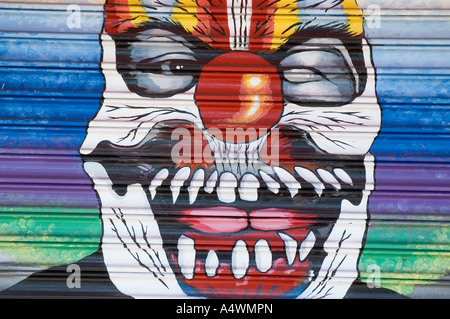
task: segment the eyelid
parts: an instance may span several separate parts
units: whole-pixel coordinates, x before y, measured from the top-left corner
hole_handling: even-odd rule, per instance
[[[163,65],[169,62],[174,61],[186,61],[192,64],[196,64],[197,60],[193,55],[182,53],[166,53],[168,54],[163,54],[153,58],[148,58],[138,62],[135,65],[135,69],[141,69],[149,71],[150,70],[156,70],[156,74],[160,70]]]
[[[130,42],[125,49],[124,54],[128,56],[134,63],[147,62],[170,54],[195,55],[194,51],[189,47],[184,44],[169,38],[166,37],[162,38],[153,38],[147,41],[141,42]]]
[[[298,65],[302,67],[306,67],[310,68],[313,64],[315,68],[320,67],[332,67],[330,66],[339,67],[343,67],[348,68],[345,58],[340,51],[334,48],[326,48],[328,49],[320,48],[315,49],[313,48],[300,48],[295,51],[293,51],[280,62],[280,66],[285,67],[290,67]],[[310,57],[306,59],[302,56],[311,52],[317,54],[327,54],[327,56],[332,53],[332,64],[342,64],[340,65],[325,65],[321,66],[316,63],[312,63],[313,59]]]
[[[343,57],[342,54],[339,49],[336,48],[332,46],[320,46],[315,47],[305,47],[293,48],[287,51],[290,54],[288,55],[299,53],[314,51],[326,52],[331,53],[339,57]]]
[[[296,68],[288,68],[283,70],[283,74],[285,79],[289,82],[297,84],[312,82],[315,82],[323,80],[327,80],[325,75],[317,69],[308,67],[300,67]]]
[[[193,56],[193,52],[192,54],[184,53],[166,53],[168,54],[163,54],[140,62],[144,62],[154,63],[163,62],[171,60],[183,60],[196,61],[195,57]]]

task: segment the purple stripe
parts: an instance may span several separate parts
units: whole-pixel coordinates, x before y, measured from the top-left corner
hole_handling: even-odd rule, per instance
[[[82,169],[82,163],[80,158],[76,156],[59,156],[55,157],[47,156],[10,156],[2,155],[0,158],[0,205],[5,206],[42,206],[65,207],[97,208],[98,206],[96,195],[91,186],[91,182],[89,178]]]
[[[34,185],[24,185],[20,186],[14,185],[0,185],[0,206],[35,206],[60,207],[97,208],[98,205],[95,193],[90,186],[69,187]]]
[[[450,165],[446,164],[409,163],[387,163],[379,162],[376,167],[375,174],[377,190],[410,191],[434,191],[441,192],[450,191]]]
[[[429,193],[395,192],[374,191],[369,200],[369,206],[370,212],[373,217],[377,215],[396,215],[399,217],[417,216],[434,217],[450,215],[450,194],[446,193],[437,194]]]
[[[450,165],[442,163],[438,164],[418,163],[392,163],[378,162],[375,170],[376,184],[376,188],[369,200],[369,208],[372,216],[384,214],[393,214],[399,217],[416,216],[420,215],[427,217],[450,215]]]
[[[0,156],[0,183],[12,183],[10,184],[21,183],[48,184],[90,184],[90,180],[82,169],[82,163],[80,157],[56,156],[58,157],[44,156]]]

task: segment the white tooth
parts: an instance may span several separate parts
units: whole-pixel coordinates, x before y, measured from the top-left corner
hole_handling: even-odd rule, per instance
[[[271,177],[266,173],[264,171],[260,170],[259,172],[261,177],[262,177],[267,186],[269,190],[276,194],[279,192],[280,184],[277,182]]]
[[[172,192],[173,202],[174,203],[175,203],[179,194],[181,188],[186,180],[189,176],[191,171],[190,167],[183,167],[177,172],[171,182],[171,186],[170,188]]]
[[[240,186],[238,189],[239,190],[240,198],[247,201],[257,201],[258,197],[258,189],[260,185],[258,180],[257,177],[250,173],[245,173],[241,179]]]
[[[297,241],[288,235],[283,233],[278,233],[278,234],[282,240],[283,240],[287,258],[287,262],[288,266],[291,266],[295,260],[297,248]]]
[[[330,184],[338,190],[342,189],[340,184],[334,176],[329,172],[323,169],[318,169],[317,172],[324,182]]]
[[[299,183],[291,173],[284,169],[280,167],[274,167],[274,170],[280,179],[288,188],[290,193],[291,193],[291,197],[294,197],[298,192],[298,191],[301,187],[300,183]]]
[[[204,176],[205,174],[203,169],[198,169],[195,173],[192,179],[189,187],[187,188],[189,193],[189,198],[190,204],[194,203],[198,194],[198,192],[201,186],[203,186],[204,180]]]
[[[224,172],[220,177],[219,185],[217,188],[217,195],[219,200],[225,203],[231,203],[235,201],[235,189],[237,186],[237,180],[233,173],[228,172]]]
[[[247,271],[247,269],[249,265],[249,254],[248,252],[246,243],[242,240],[238,240],[235,244],[235,245],[232,251],[232,272],[234,276],[236,279],[240,279],[244,277]]]
[[[313,232],[311,231],[307,236],[303,242],[301,244],[299,250],[299,258],[302,263],[306,258],[315,244],[316,238]]]
[[[295,170],[299,175],[301,177],[311,184],[312,184],[318,196],[322,196],[321,195],[324,189],[325,188],[323,184],[319,179],[313,172],[308,169],[301,167],[295,167]]]
[[[348,184],[353,185],[353,182],[351,178],[343,169],[337,168],[333,170],[333,171],[339,179],[340,179],[344,182]]]
[[[186,236],[183,235],[179,238],[177,247],[178,251],[178,263],[180,267],[182,273],[184,277],[188,279],[192,279],[194,275],[195,261],[195,256],[196,252],[194,246],[194,240]]]
[[[255,258],[257,269],[261,272],[267,272],[272,266],[272,255],[269,244],[266,240],[262,239],[261,239],[256,242],[255,247]]]
[[[160,186],[164,180],[168,177],[169,171],[168,173],[168,169],[164,168],[157,173],[153,179],[150,184],[149,189],[151,196],[151,197],[153,200],[156,194],[156,188]]]
[[[206,181],[206,185],[204,188],[205,192],[209,193],[209,194],[213,192],[215,185],[216,187],[216,183],[218,175],[218,173],[216,169],[210,176],[207,182]]]
[[[212,277],[216,275],[217,270],[219,266],[219,262],[218,257],[215,251],[214,250],[210,250],[208,253],[208,254],[205,261],[205,270],[206,274],[208,277]]]

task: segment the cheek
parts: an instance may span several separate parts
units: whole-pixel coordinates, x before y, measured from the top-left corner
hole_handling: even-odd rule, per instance
[[[273,129],[261,149],[260,157],[267,165],[276,166],[280,166],[294,174],[295,174],[294,167],[301,162],[303,167],[304,167],[314,170],[320,167],[319,160],[322,155],[318,154],[318,150],[309,143],[306,135],[293,127],[285,126],[280,126]]]
[[[179,135],[179,139],[174,144],[170,150],[172,157],[176,162],[174,167],[178,168],[189,166],[193,172],[198,167],[208,168],[210,166],[214,163],[213,155],[209,144],[202,132],[198,129],[192,126],[180,126],[175,129],[179,130],[181,128],[185,134]]]

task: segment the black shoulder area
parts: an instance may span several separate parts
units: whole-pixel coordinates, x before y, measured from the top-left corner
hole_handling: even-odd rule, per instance
[[[360,281],[355,281],[348,291],[344,299],[409,299],[409,298],[394,291],[384,288],[380,287],[376,287],[370,288],[367,284]]]
[[[122,293],[115,287],[110,278],[103,260],[103,256],[101,250],[97,251],[75,263],[71,264],[57,266],[41,271],[35,273],[9,288],[0,292],[0,298],[64,298],[81,298],[85,299],[96,298],[131,298]]]

